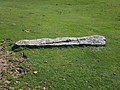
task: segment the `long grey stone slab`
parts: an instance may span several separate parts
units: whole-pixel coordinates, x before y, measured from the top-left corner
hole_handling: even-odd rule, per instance
[[[74,45],[105,45],[106,43],[106,38],[103,36],[98,35],[94,35],[92,36],[78,37],[66,37],[52,38],[43,38],[39,39],[27,40],[21,40],[15,43],[17,46],[59,46]]]

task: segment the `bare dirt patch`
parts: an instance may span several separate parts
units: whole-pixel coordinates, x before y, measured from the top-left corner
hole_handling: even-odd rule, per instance
[[[7,90],[8,89],[8,85],[12,82],[9,80],[8,81],[7,75],[12,76],[10,77],[15,78],[19,77],[19,76],[24,74],[27,73],[28,70],[27,69],[20,66],[19,67],[20,63],[21,63],[27,59],[27,55],[26,55],[23,53],[19,56],[17,58],[14,52],[12,51],[7,50],[8,46],[9,45],[5,42],[1,43],[0,44],[0,90]]]
[[[5,49],[6,51],[6,45],[4,43],[0,43],[0,81],[1,79],[0,86],[0,90],[5,90],[4,85],[3,87],[3,82],[6,81],[5,77],[3,76],[3,72],[5,72],[6,71],[8,67],[8,63],[6,57],[7,59],[6,53]]]
[[[5,48],[7,48],[2,44],[0,44],[0,72],[7,69],[8,64],[6,58]]]

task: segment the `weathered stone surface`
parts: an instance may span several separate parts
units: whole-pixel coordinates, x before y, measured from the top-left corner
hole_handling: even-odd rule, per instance
[[[60,46],[65,45],[63,46],[68,45],[105,45],[106,43],[106,38],[104,36],[96,35],[92,35],[94,36],[79,37],[69,37],[55,38],[54,39],[48,38],[37,39],[31,40],[21,40],[15,43],[16,45],[21,46]]]

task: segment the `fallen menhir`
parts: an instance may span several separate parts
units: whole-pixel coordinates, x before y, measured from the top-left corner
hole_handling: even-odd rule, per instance
[[[60,46],[75,45],[95,45],[100,46],[98,45],[102,46],[106,44],[106,38],[104,36],[96,35],[92,35],[94,36],[79,37],[67,37],[55,38],[51,39],[53,38],[43,38],[39,39],[27,40],[21,40],[15,43],[17,46]]]

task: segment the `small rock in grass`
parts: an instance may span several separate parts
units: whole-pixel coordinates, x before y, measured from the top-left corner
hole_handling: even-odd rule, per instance
[[[30,31],[31,33],[31,29],[24,29],[21,31],[29,33]]]
[[[39,71],[34,71],[33,74],[37,74],[38,72]]]
[[[46,88],[44,87],[42,87],[42,90],[46,90]]]
[[[16,84],[21,83],[18,81],[16,81]]]

